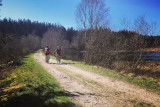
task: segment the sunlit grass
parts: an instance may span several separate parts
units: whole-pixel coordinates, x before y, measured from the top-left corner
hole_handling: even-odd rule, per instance
[[[34,61],[33,56],[34,55],[30,55],[26,57],[28,58],[24,58],[22,62],[22,65],[16,67],[16,69],[5,79],[1,81],[0,82],[0,86],[4,86],[3,87],[2,91],[0,91],[0,106],[9,106],[13,105],[17,106],[26,105],[30,107],[37,106],[37,107],[48,106],[69,106],[67,107],[74,106],[74,105],[67,96],[63,89],[61,89],[57,83],[56,83],[54,78],[49,74],[38,64]]]

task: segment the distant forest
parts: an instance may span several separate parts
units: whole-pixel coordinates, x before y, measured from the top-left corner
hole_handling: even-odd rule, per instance
[[[20,20],[16,21],[11,19],[2,19],[4,20],[0,20],[0,30],[1,36],[10,35],[15,35],[15,37],[20,37],[24,35],[27,36],[28,34],[35,33],[35,35],[40,36],[38,37],[42,38],[44,33],[46,32],[48,28],[52,28],[50,27],[56,28],[60,27],[59,25],[47,23],[40,23],[37,21],[35,21],[33,22],[28,19],[29,20]]]

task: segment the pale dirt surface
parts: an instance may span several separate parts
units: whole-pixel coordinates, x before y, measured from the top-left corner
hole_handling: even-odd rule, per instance
[[[51,59],[49,64],[45,63],[44,56],[40,53],[38,53],[34,55],[35,60],[48,72],[59,82],[61,87],[67,92],[72,99],[72,100],[77,106],[88,107],[130,107],[134,106],[139,103],[144,102],[146,102],[143,104],[151,104],[151,103],[159,107],[160,107],[160,95],[157,94],[146,90],[141,88],[124,82],[108,78],[108,77],[85,71],[79,68],[74,67],[66,64],[56,64],[56,61]]]

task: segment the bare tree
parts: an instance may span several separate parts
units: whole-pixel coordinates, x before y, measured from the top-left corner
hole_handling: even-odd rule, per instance
[[[92,30],[94,29],[98,29],[102,27],[105,28],[108,23],[107,17],[109,9],[105,6],[104,0],[81,0],[81,1],[77,8],[76,15],[77,21],[80,28],[84,31],[85,31],[85,39],[87,39],[87,29],[91,29]]]
[[[29,53],[31,51],[35,51],[35,50],[40,48],[40,38],[33,33],[31,34],[30,34],[27,36],[22,36],[21,40],[20,41],[20,46],[21,44],[23,54]]]
[[[129,50],[132,54],[132,59],[130,61],[129,65],[132,71],[135,71],[138,66],[140,70],[141,68],[145,63],[144,58],[144,52],[146,55],[146,51],[145,53],[144,49],[147,48],[147,41],[145,39],[145,35],[147,36],[156,34],[157,26],[158,25],[154,22],[149,23],[145,18],[145,16],[141,16],[136,18],[133,25],[133,29],[135,33],[128,41],[127,39],[127,46],[128,52]]]
[[[123,17],[121,20],[121,24],[123,28],[123,30],[130,30],[131,28],[131,24],[129,20],[128,21],[127,17]]]
[[[136,18],[134,22],[134,26],[133,30],[139,34],[146,35],[156,35],[157,34],[158,26],[156,22],[150,22],[150,23],[146,20],[145,16],[140,16]]]
[[[83,40],[85,44],[85,61],[89,62],[87,63],[93,62],[94,58],[95,57],[93,57],[95,53],[94,51],[96,47],[98,49],[97,45],[99,45],[96,40],[97,40],[98,36],[100,36],[102,29],[107,27],[108,22],[107,17],[109,10],[110,9],[106,8],[105,1],[103,0],[81,0],[77,8],[76,15],[77,21],[83,35],[84,32],[84,36]]]

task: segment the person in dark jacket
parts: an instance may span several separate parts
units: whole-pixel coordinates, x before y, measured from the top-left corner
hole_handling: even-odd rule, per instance
[[[60,46],[57,46],[57,47],[54,53],[55,53],[56,57],[56,59],[57,63],[61,64],[60,63],[61,49]]]

